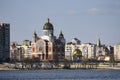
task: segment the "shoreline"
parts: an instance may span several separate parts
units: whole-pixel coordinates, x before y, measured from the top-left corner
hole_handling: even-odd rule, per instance
[[[7,66],[3,64],[0,64],[0,71],[3,70],[16,70],[18,69],[10,68]]]
[[[108,69],[116,70],[120,70],[120,67],[99,67],[96,69],[107,69],[110,70]]]
[[[90,69],[88,70],[93,69],[100,69],[111,70],[109,69],[114,70],[120,70],[120,65],[119,67],[115,67],[103,66],[98,66],[95,68],[77,68],[73,67],[69,68],[46,68],[34,69],[35,68],[31,69],[33,68],[29,69],[25,68],[27,69],[21,69],[11,68],[6,65],[2,64],[0,64],[0,71],[5,70],[49,70],[62,69],[66,69],[70,70],[75,69],[86,69],[84,70]]]

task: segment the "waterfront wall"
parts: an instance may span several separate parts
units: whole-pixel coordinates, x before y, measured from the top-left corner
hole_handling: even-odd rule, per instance
[[[120,69],[120,65],[118,64],[114,65],[106,64],[96,64],[94,63],[95,64],[92,63],[87,64],[89,63],[86,64],[80,63],[76,63],[64,64],[60,64],[56,65],[48,63],[41,64],[37,63],[33,64],[26,64],[22,65],[19,63],[14,64],[6,63],[4,64],[0,64],[0,70],[14,70],[19,69],[17,70],[22,69]]]

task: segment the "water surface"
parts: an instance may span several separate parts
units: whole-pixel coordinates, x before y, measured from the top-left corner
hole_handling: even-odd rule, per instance
[[[0,80],[67,80],[65,79],[70,80],[120,80],[120,70],[109,70],[93,69],[87,70],[79,69],[73,70],[61,69],[58,69],[54,70],[13,70],[9,71],[9,70],[4,71],[0,71]]]

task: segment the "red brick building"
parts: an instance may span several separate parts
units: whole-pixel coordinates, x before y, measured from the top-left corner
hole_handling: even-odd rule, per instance
[[[42,61],[46,61],[46,60],[50,61],[57,60],[61,61],[64,60],[65,56],[65,50],[64,52],[65,48],[65,39],[63,33],[62,35],[62,30],[60,33],[58,38],[57,39],[55,35],[54,37],[54,29],[53,25],[49,22],[49,18],[48,21],[44,24],[43,29],[43,35],[40,37],[38,37],[36,32],[34,32],[33,37],[34,37],[34,41],[32,43],[32,56],[33,60],[35,58],[37,58]]]

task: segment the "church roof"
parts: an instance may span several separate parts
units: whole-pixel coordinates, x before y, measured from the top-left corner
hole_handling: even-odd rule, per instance
[[[53,30],[53,25],[49,22],[49,18],[48,17],[48,22],[45,23],[43,27],[43,30]]]
[[[62,30],[59,35],[59,38],[64,38],[64,36],[62,32]]]

